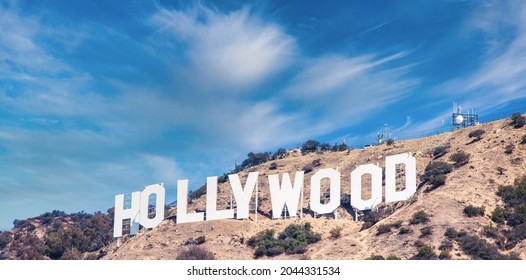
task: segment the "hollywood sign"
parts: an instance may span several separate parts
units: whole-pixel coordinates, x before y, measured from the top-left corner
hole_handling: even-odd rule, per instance
[[[146,228],[154,228],[164,220],[165,190],[162,184],[153,184],[145,187],[143,192],[132,192],[130,208],[124,209],[124,194],[115,195],[114,228],[114,237],[122,237],[122,230],[123,220],[130,219],[130,234],[137,234],[140,225]],[[248,219],[250,202],[257,193],[257,184],[259,172],[250,172],[243,187],[238,174],[228,175],[229,180],[237,209],[217,210],[217,176],[207,178],[206,190],[206,220],[234,219],[234,210],[236,219]],[[416,192],[416,160],[410,153],[385,157],[385,203],[407,200]],[[371,210],[382,201],[383,194],[382,185],[383,169],[373,164],[365,164],[358,167],[351,172],[351,206],[358,210]],[[303,202],[304,172],[299,170],[295,175],[294,183],[287,172],[283,174],[280,181],[279,175],[275,174],[268,176],[272,214],[273,219],[281,217],[285,205],[290,217],[296,217],[299,205]],[[317,214],[330,214],[340,206],[341,186],[341,175],[335,168],[319,169],[310,179],[310,209]],[[188,213],[187,209],[188,199],[188,180],[178,180],[177,187],[177,224],[204,221],[205,213]],[[405,189],[396,191],[396,167],[399,163],[405,165]],[[368,173],[371,177],[371,197],[365,201],[362,197],[362,177]],[[329,179],[330,199],[328,203],[320,203],[321,183],[323,179]],[[155,217],[149,217],[148,212],[150,195],[155,195]]]

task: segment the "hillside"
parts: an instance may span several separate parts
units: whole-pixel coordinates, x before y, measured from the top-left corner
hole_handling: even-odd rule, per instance
[[[257,218],[252,210],[248,220],[226,220],[179,224],[174,221],[177,215],[175,207],[168,209],[168,216],[158,227],[148,230],[142,229],[137,236],[123,236],[119,248],[112,238],[112,212],[91,214],[81,213],[67,215],[58,210],[18,222],[10,232],[0,233],[0,259],[175,259],[188,249],[197,247],[210,252],[215,259],[255,259],[256,249],[250,246],[259,242],[256,236],[265,236],[261,233],[271,228],[277,234],[287,231],[293,235],[305,235],[302,229],[311,228],[317,242],[292,248],[297,254],[280,253],[288,247],[266,249],[257,253],[259,259],[353,259],[384,258],[417,259],[467,259],[526,258],[526,179],[520,180],[526,173],[526,144],[522,144],[526,129],[512,124],[509,118],[477,126],[424,138],[406,140],[370,148],[339,151],[318,151],[303,155],[300,149],[284,151],[281,157],[245,169],[239,172],[243,182],[249,172],[259,171],[258,191],[260,197]],[[409,201],[380,205],[377,209],[358,213],[358,222],[353,218],[354,213],[349,206],[350,172],[360,165],[370,163],[385,167],[385,156],[411,152],[416,159],[418,190]],[[305,193],[302,205],[304,218],[270,220],[271,207],[267,175],[293,173],[310,167],[314,170],[305,173]],[[337,218],[332,214],[315,217],[309,209],[310,177],[321,168],[335,168],[341,173],[341,205],[337,210]],[[218,209],[228,209],[231,193],[229,181],[219,184]],[[206,203],[206,196],[194,191],[187,211],[204,211]],[[449,174],[429,175],[434,171],[448,168],[442,167],[431,170],[427,166],[435,166],[438,161],[451,168]],[[363,199],[371,197],[366,176],[363,185]],[[403,171],[397,174],[397,186],[404,182]],[[322,185],[322,200],[326,201],[327,186]],[[467,154],[455,160],[451,155]],[[290,228],[291,224],[305,227]],[[274,256],[265,256],[270,250]]]
[[[289,150],[284,158],[267,162],[240,172],[241,178],[246,178],[248,172],[259,171],[259,194],[261,198],[256,223],[253,211],[248,221],[231,220],[211,221],[176,225],[173,219],[166,219],[157,228],[141,231],[137,236],[124,238],[120,247],[114,243],[104,259],[174,259],[199,237],[205,241],[200,247],[213,253],[216,259],[254,259],[254,248],[247,245],[247,240],[266,229],[274,229],[278,234],[289,225],[310,223],[314,232],[321,234],[321,240],[308,246],[304,254],[281,254],[272,258],[280,259],[366,259],[372,256],[381,256],[385,258],[392,255],[402,259],[436,257],[455,259],[517,257],[526,258],[526,244],[524,231],[516,230],[510,226],[523,226],[519,210],[506,209],[505,218],[498,223],[492,221],[492,214],[497,206],[505,208],[506,203],[497,194],[500,185],[513,185],[515,180],[526,174],[525,164],[526,146],[520,143],[526,129],[513,127],[509,118],[477,126],[424,138],[401,141],[388,145],[336,152],[319,152],[302,155],[299,150]],[[358,165],[369,163],[378,164],[383,168],[385,156],[411,152],[417,159],[417,192],[410,201],[380,206],[379,210],[368,213],[360,219],[376,222],[375,216],[386,216],[368,229],[364,221],[355,221],[347,209],[339,207],[337,220],[332,214],[314,218],[308,208],[310,177],[320,168],[336,168],[342,173],[342,196],[350,193],[350,172]],[[295,173],[316,160],[314,170],[305,174],[304,219],[270,219],[270,202],[267,175],[272,174]],[[452,164],[451,155],[461,151],[469,155],[469,162],[455,164],[443,185],[434,188],[421,178],[430,162],[443,161]],[[227,182],[219,185],[218,209],[227,209],[230,199],[230,186]],[[206,194],[189,202],[189,211],[204,211],[206,202]],[[420,223],[411,217],[421,210],[430,217],[428,222]],[[464,212],[468,205],[470,210],[483,208],[483,214],[469,217]],[[331,234],[338,227],[342,228],[340,238],[334,238]],[[478,137],[468,137],[476,130],[485,130],[484,134]],[[439,146],[445,146],[446,154],[437,155]],[[365,185],[364,199],[370,196]],[[176,215],[175,209],[171,209],[171,214]],[[448,234],[448,238],[444,234],[449,227]]]
[[[8,232],[0,232],[0,260],[7,259],[30,260],[53,259],[99,259],[106,253],[105,248],[112,242],[113,213],[111,208],[107,213],[103,213],[99,212],[92,214],[81,212],[77,213],[67,214],[62,211],[54,210],[51,212],[47,212],[37,217],[31,218],[24,220],[15,220],[13,229]]]

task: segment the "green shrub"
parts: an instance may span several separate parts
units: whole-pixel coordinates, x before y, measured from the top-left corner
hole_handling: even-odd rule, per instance
[[[523,240],[526,239],[526,224],[518,224],[520,225],[515,225],[508,231],[504,231],[504,235],[507,240],[506,241],[505,248],[503,248],[507,250],[511,249],[517,244]]]
[[[387,260],[401,260],[401,258],[394,254],[390,254],[386,259]]]
[[[400,228],[403,222],[404,221],[398,220],[397,221],[387,224],[383,224],[378,227],[377,231],[377,235],[379,235],[385,233],[390,232],[390,229],[394,227],[395,228]]]
[[[313,232],[310,223],[306,223],[303,225],[291,224],[282,232],[281,232],[276,239],[274,230],[267,230],[260,232],[248,240],[248,246],[255,248],[255,257],[257,258],[265,255],[271,257],[284,253],[291,254],[302,254],[306,252],[307,245],[315,243],[321,240],[321,235]]]
[[[516,206],[508,217],[507,219],[507,223],[508,225],[513,227],[517,225],[525,224],[526,222],[526,203],[524,203]]]
[[[468,136],[470,138],[475,138],[475,140],[473,141],[477,141],[481,140],[483,133],[484,135],[486,131],[482,129],[476,129],[478,130],[471,131]]]
[[[423,241],[419,240],[417,240],[414,242],[414,246],[417,248],[419,248],[426,245]]]
[[[464,208],[463,213],[468,217],[483,216],[485,211],[484,206],[476,207],[472,205],[469,205]]]
[[[425,211],[421,210],[413,214],[409,222],[411,223],[409,224],[414,224],[427,223],[429,220],[429,216]]]
[[[407,227],[400,227],[399,232],[399,234],[407,234],[411,232],[411,231],[412,230]]]
[[[82,260],[82,254],[78,249],[74,248],[67,248],[63,255],[62,255],[60,259],[63,260]]]
[[[203,235],[200,236],[195,239],[195,243],[196,245],[200,245],[204,243],[205,243],[206,239],[207,238]]]
[[[497,247],[489,243],[475,235],[467,235],[459,239],[459,244],[461,249],[467,254],[476,259],[490,260],[501,259],[502,255],[498,251]]]
[[[421,233],[420,238],[426,237],[432,234],[432,228],[430,227],[425,227],[420,229]]]
[[[403,223],[403,221],[402,220],[398,220],[396,221],[395,221],[390,224],[392,226],[390,227],[400,228]]]
[[[341,231],[344,229],[340,226],[336,226],[338,227],[335,227],[330,230],[330,234],[333,239],[336,239],[341,237]]]
[[[391,138],[390,138],[386,141],[386,145],[390,146],[391,145],[395,143],[395,140]]]
[[[305,174],[311,172],[313,169],[313,165],[311,164],[306,164],[308,165],[304,166],[302,170],[303,170]]]
[[[379,255],[371,255],[370,257],[365,260],[385,260],[385,258],[383,256]]]
[[[526,134],[524,134],[521,139],[520,145],[521,144],[526,144]]]
[[[457,238],[458,234],[458,230],[457,232],[454,228],[450,227],[448,227],[445,232],[444,235],[445,236],[450,239],[454,239]]]
[[[18,260],[40,260],[45,259],[44,252],[46,248],[44,244],[39,238],[34,235],[28,233],[21,236],[14,240],[10,247],[10,251],[14,254],[14,258]]]
[[[447,143],[442,145],[441,145],[434,148],[433,152],[433,156],[436,158],[440,157],[444,155],[448,152],[449,152],[450,148],[451,148],[451,144]]]
[[[450,251],[448,250],[443,250],[445,251],[441,251],[438,257],[438,259],[443,260],[450,260],[451,258]]]
[[[518,112],[516,112],[512,114],[510,118],[512,122],[511,123],[511,124],[515,124],[516,120],[520,117],[522,116],[522,114]]]
[[[432,186],[432,189],[434,189],[445,184],[446,178],[446,174],[450,173],[453,169],[452,165],[448,163],[440,161],[432,162],[426,166],[422,179]]]
[[[214,260],[215,258],[214,254],[206,249],[203,248],[198,246],[191,246],[186,249],[182,251],[177,255],[176,260]]]
[[[270,170],[276,170],[278,168],[278,164],[275,162],[274,162],[270,164],[269,169]]]
[[[509,206],[514,207],[521,204],[526,203],[526,176],[518,178],[514,181],[514,185],[510,186],[499,186],[497,193],[497,195],[501,197]]]
[[[445,184],[447,177],[445,174],[438,174],[440,175],[436,175],[429,178],[428,182],[432,187],[432,189],[438,188],[439,187],[445,185]]]
[[[377,235],[378,235],[385,233],[390,232],[391,226],[388,224],[381,224],[383,225],[379,225],[377,229]]]
[[[483,234],[488,237],[493,238],[497,238],[499,236],[498,229],[495,227],[491,225],[487,225],[483,227]]]
[[[513,124],[515,128],[519,128],[523,127],[526,123],[526,118],[519,113],[513,113],[511,117],[512,123],[510,124]]]
[[[431,246],[427,245],[425,245],[418,247],[418,249],[417,254],[412,257],[411,259],[414,260],[436,260],[438,257]]]
[[[470,155],[462,151],[459,151],[451,155],[449,159],[454,162],[455,167],[456,166],[460,166],[464,165],[468,163],[470,158]]]
[[[89,237],[87,237],[81,229],[79,225],[75,224],[70,225],[65,225],[61,226],[58,230],[51,232],[48,236],[45,242],[46,247],[45,254],[52,259],[60,259],[66,250],[67,249],[72,249],[74,248],[81,252],[89,251],[90,243]]]
[[[439,250],[446,251],[451,251],[453,248],[453,241],[449,239],[446,239],[442,241],[439,247]]]
[[[452,165],[448,163],[440,161],[435,161],[428,164],[425,169],[423,177],[424,180],[428,180],[433,176],[450,173],[453,169]]]
[[[361,230],[363,230],[371,227],[381,220],[381,218],[382,218],[380,213],[376,211],[366,211],[364,214],[363,219],[364,223],[362,226]]]

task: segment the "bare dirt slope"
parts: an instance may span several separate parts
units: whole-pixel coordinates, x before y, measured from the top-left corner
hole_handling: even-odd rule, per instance
[[[526,174],[526,145],[520,144],[522,136],[526,133],[524,128],[517,129],[510,125],[508,119],[424,138],[401,141],[389,146],[385,145],[363,149],[339,152],[313,153],[303,156],[299,150],[289,150],[287,157],[266,163],[241,172],[240,176],[245,179],[248,172],[259,171],[259,189],[260,203],[257,223],[253,211],[249,221],[232,220],[210,221],[176,225],[172,219],[167,219],[157,228],[141,232],[136,236],[124,238],[119,249],[114,243],[104,259],[175,259],[178,253],[186,248],[185,241],[204,235],[207,241],[202,246],[215,254],[216,259],[254,259],[254,249],[246,245],[248,238],[265,229],[275,229],[278,233],[289,224],[311,222],[314,231],[322,234],[322,240],[310,246],[304,255],[279,255],[275,259],[365,259],[373,255],[387,256],[393,254],[403,259],[410,259],[418,250],[412,245],[418,240],[430,245],[439,253],[438,248],[443,241],[446,228],[450,227],[483,237],[482,228],[487,225],[495,225],[490,218],[491,213],[497,205],[502,205],[502,200],[495,194],[499,185],[512,184],[515,179]],[[350,172],[359,165],[368,163],[379,164],[382,168],[386,156],[410,152],[417,158],[417,186],[422,182],[420,178],[426,166],[433,160],[449,161],[449,155],[457,151],[463,151],[471,155],[468,163],[455,169],[449,174],[445,185],[426,193],[427,185],[421,186],[410,201],[386,206],[391,209],[395,209],[393,213],[370,228],[361,230],[363,222],[354,220],[350,213],[341,206],[338,210],[338,220],[328,216],[314,218],[308,210],[310,178],[319,168],[336,168],[342,175],[342,196],[350,193]],[[273,220],[268,218],[271,209],[267,175],[272,174],[295,173],[318,158],[321,164],[305,175],[305,196],[302,204],[305,214],[303,219],[285,219]],[[226,209],[230,202],[230,186],[228,182],[219,186],[218,209]],[[380,225],[402,220],[402,226],[409,229],[408,234],[399,234],[398,229],[378,235],[377,230]],[[409,225],[412,214],[422,209],[432,217],[427,224]],[[464,216],[463,210],[467,205],[484,206],[486,215],[472,218]],[[450,152],[438,159],[433,157],[433,148],[446,143],[451,144]],[[206,199],[203,195],[189,204],[189,211],[201,211],[205,209]],[[526,242],[522,241],[511,250],[518,253],[522,259],[526,258]],[[469,132],[483,128],[486,132],[478,142],[468,137]],[[454,259],[469,259],[455,244],[450,255]],[[331,238],[330,230],[339,226],[343,227],[342,236],[337,239]],[[424,238],[420,236],[422,227],[429,227],[432,233]],[[371,194],[364,182],[364,198]],[[505,153],[506,147],[512,145],[514,150],[510,153]],[[279,167],[275,170],[270,170],[270,166],[274,161]],[[495,243],[492,239],[485,238],[489,243]]]

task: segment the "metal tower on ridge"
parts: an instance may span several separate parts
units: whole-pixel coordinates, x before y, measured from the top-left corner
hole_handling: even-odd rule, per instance
[[[477,115],[474,109],[469,110],[465,113],[462,113],[462,107],[458,104],[455,102],[453,102],[452,125],[452,130],[455,130],[468,127],[477,125],[479,124],[478,119],[478,113]]]

